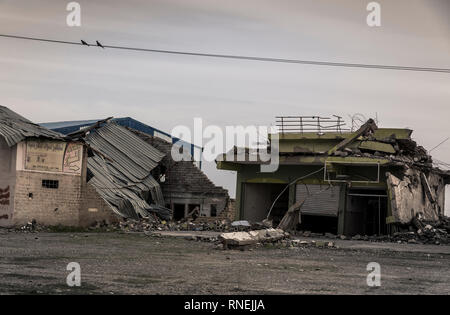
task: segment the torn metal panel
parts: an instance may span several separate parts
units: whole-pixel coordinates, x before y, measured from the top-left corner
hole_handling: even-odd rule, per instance
[[[92,175],[92,179],[89,182],[117,214],[129,218],[149,217],[152,212],[164,219],[171,219],[171,210],[164,207],[164,200],[160,184],[152,177],[151,172],[165,155],[125,128],[113,123],[108,123],[85,136],[85,142],[97,153],[88,159],[88,168]]]
[[[427,197],[427,193],[424,189],[424,185],[422,176],[426,176],[421,171],[413,169],[408,169],[405,173],[403,180],[388,172],[386,173],[388,188],[390,192],[392,217],[392,221],[397,223],[406,224],[410,223],[419,212],[425,221],[438,221],[441,214],[444,208],[445,186],[442,177],[437,174],[430,173],[427,178],[430,189],[436,198],[434,203]]]
[[[8,146],[11,147],[27,138],[31,137],[38,138],[45,138],[63,140],[65,137],[61,134],[50,130],[40,126],[32,122],[12,111],[6,107],[0,105],[0,136],[3,136]]]

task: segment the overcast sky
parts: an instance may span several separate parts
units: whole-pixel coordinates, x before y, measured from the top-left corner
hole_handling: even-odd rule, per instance
[[[408,127],[414,129],[413,138],[429,149],[450,135],[449,119],[450,109],[450,74],[341,68],[231,60],[145,53],[69,45],[61,45],[0,38],[0,103],[37,122],[129,116],[168,132],[176,125],[192,125],[193,117],[202,117],[205,124],[225,125],[248,124],[267,125],[273,123],[276,115],[348,115],[361,113],[368,117],[378,115],[381,127]],[[67,27],[66,22],[66,6],[69,1],[55,0],[40,1],[0,0],[0,33],[75,41],[82,39],[91,42],[98,40],[107,45],[121,45],[147,48],[325,61],[450,68],[450,0],[410,0],[380,1],[382,12],[381,27],[369,28],[366,23],[368,0],[317,1],[285,0],[220,0],[138,0],[120,1],[80,0],[82,27]],[[210,164],[204,168],[213,181],[230,189],[234,196],[234,176],[217,170]],[[434,157],[450,163],[450,141],[433,151]]]

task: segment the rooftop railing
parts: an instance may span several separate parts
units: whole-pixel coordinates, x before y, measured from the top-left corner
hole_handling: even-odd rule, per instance
[[[341,133],[344,131],[351,131],[351,129],[346,126],[346,124],[340,116],[334,115],[332,117],[310,116],[276,116],[276,125],[278,128],[280,133],[306,133],[304,132],[322,134],[328,132],[334,132]]]

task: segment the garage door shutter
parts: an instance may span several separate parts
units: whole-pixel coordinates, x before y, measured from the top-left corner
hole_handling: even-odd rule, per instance
[[[336,217],[338,213],[340,190],[340,186],[333,186],[329,188],[325,185],[312,185],[296,184],[296,201],[298,201],[308,196],[306,200],[304,204],[301,209],[301,213],[306,215],[327,216],[331,216]]]

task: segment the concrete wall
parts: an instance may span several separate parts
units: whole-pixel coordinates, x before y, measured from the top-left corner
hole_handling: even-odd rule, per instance
[[[390,194],[390,200],[393,220],[398,223],[405,224],[409,223],[417,213],[421,213],[424,219],[430,221],[437,221],[439,218],[439,214],[443,214],[445,199],[445,187],[443,179],[439,176],[432,173],[427,176],[427,180],[431,189],[436,202],[432,203],[429,199],[424,189],[424,185],[421,174],[418,170],[408,169],[404,177],[401,179],[392,174],[388,173],[388,182]]]
[[[11,148],[9,147],[3,137],[0,137],[0,226],[3,227],[12,225],[14,206],[15,181],[16,167],[16,155],[17,147],[15,146]]]
[[[243,189],[244,193],[242,213],[242,218],[251,222],[260,222],[265,219],[273,201],[271,199],[271,185],[266,184],[262,184],[246,183]]]

